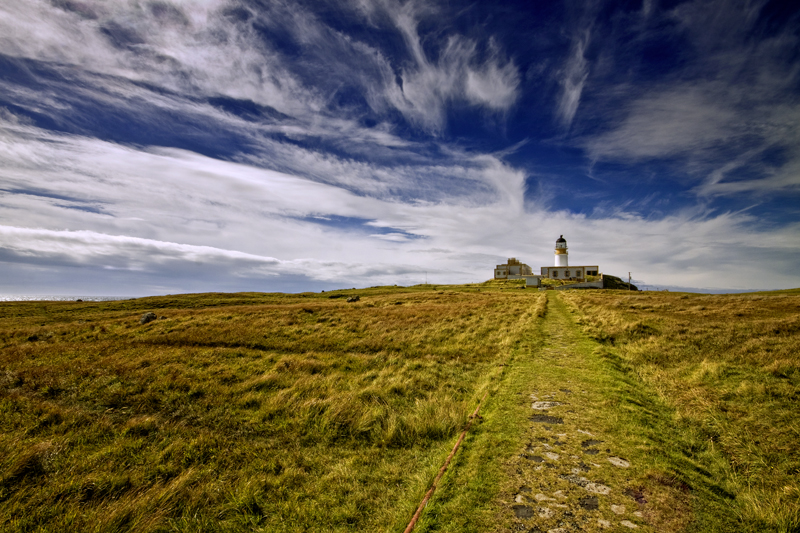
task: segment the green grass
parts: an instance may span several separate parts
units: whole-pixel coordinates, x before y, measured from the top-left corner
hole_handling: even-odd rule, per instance
[[[693,443],[674,423],[675,410],[640,379],[632,367],[608,347],[583,334],[558,293],[549,292],[547,317],[525,336],[482,413],[485,418],[471,436],[454,469],[442,486],[439,498],[429,505],[420,531],[496,531],[521,530],[546,531],[566,526],[567,530],[602,531],[596,519],[632,519],[642,531],[734,531],[739,523],[728,507],[729,497],[717,478],[725,469],[718,456],[693,453]],[[591,458],[593,478],[613,487],[611,494],[603,497],[599,511],[586,511],[574,504],[587,493],[564,479],[579,460],[566,459],[582,454],[581,442],[589,437],[581,431],[587,431],[604,443],[602,454]],[[572,502],[569,513],[527,522],[515,521],[509,507],[516,502],[539,505],[529,497],[537,493],[553,494],[556,490],[564,495],[564,503]],[[560,395],[569,407],[553,413],[564,418],[563,424],[549,430],[529,421],[532,394],[542,399],[553,393]],[[551,469],[533,468],[525,457],[527,449],[552,440],[558,432],[560,461]],[[624,457],[632,463],[629,469],[617,469],[604,461],[606,447],[610,455]],[[609,510],[611,505],[627,506],[629,511],[639,509],[643,515],[619,517]],[[527,498],[518,500],[521,486],[533,489]],[[646,504],[638,505],[628,494],[634,493],[646,499]]]
[[[674,412],[672,423],[681,429],[685,457],[697,464],[695,471],[711,473],[717,480],[716,495],[726,502],[729,514],[736,517],[738,531],[800,531],[800,456],[797,400],[800,396],[800,298],[796,291],[737,295],[695,295],[675,293],[630,293],[616,291],[599,293],[564,293],[586,331],[635,372],[640,382],[654,391]],[[698,482],[691,469],[675,464],[676,476],[694,487]],[[715,499],[713,494],[694,502],[699,507]]]
[[[481,397],[489,394],[480,414],[423,515],[417,531],[506,531],[519,526],[509,509],[522,483],[574,490],[552,471],[527,472],[520,457],[526,447],[550,435],[530,422],[530,396],[571,388],[564,432],[588,429],[632,462],[629,470],[600,469],[597,475],[615,488],[607,503],[623,503],[626,488],[648,496],[635,521],[642,531],[799,531],[797,394],[800,390],[800,297],[797,293],[717,296],[617,291],[564,292],[519,290],[520,282],[491,282],[458,286],[379,287],[294,295],[249,293],[180,295],[115,302],[24,302],[0,304],[0,531],[402,531]],[[595,514],[577,510],[571,519],[585,531],[596,530]],[[137,320],[145,310],[166,317],[142,326]],[[566,455],[580,453],[579,441],[571,435],[565,445]],[[558,525],[544,520],[531,525],[545,531]]]
[[[268,531],[341,530],[395,531],[403,528],[482,393],[491,385],[521,331],[529,327],[539,295],[531,291],[479,291],[470,287],[441,288],[417,287],[337,291],[313,295],[192,295],[103,303],[8,303],[0,307],[0,528],[18,531],[55,530],[132,531]],[[137,322],[142,312],[152,310],[166,318],[142,325]],[[337,296],[359,294],[362,300],[352,304]]]

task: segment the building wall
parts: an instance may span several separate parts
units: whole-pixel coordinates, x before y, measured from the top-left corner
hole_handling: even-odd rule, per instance
[[[521,262],[514,258],[509,258],[507,264],[497,265],[494,271],[494,279],[520,279],[521,276],[529,276],[534,275],[531,267]],[[516,276],[516,278],[511,278],[511,276]]]
[[[557,267],[541,267],[541,276],[552,279],[584,279],[588,275],[599,275],[599,267],[596,265],[591,265],[587,266]]]

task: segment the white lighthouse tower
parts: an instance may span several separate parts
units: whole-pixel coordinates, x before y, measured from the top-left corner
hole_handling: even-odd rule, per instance
[[[554,267],[568,267],[568,254],[567,243],[562,234],[556,242],[555,249],[555,260]]]

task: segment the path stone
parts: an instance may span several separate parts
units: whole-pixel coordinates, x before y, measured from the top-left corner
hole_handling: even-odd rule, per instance
[[[599,499],[595,496],[586,496],[578,500],[578,504],[583,508],[587,510],[597,510],[599,506]]]
[[[524,519],[532,518],[534,515],[534,511],[531,507],[524,505],[513,505],[512,509],[516,517]]]
[[[628,520],[624,520],[620,522],[620,525],[627,527],[631,529],[637,529],[639,526],[632,522]]]
[[[630,463],[628,461],[621,458],[612,456],[613,457],[608,457],[608,461],[615,466],[623,468],[627,468],[630,467]]]
[[[537,401],[532,404],[532,409],[539,410],[545,410],[563,405],[561,402],[551,401]]]
[[[530,419],[534,422],[541,423],[559,424],[563,424],[563,418],[543,414],[533,415]]]
[[[605,485],[598,483],[588,483],[585,487],[586,490],[590,492],[605,495],[611,493],[611,488]]]
[[[554,511],[548,507],[539,507],[537,511],[540,518],[546,518],[544,519],[552,518],[554,515]]]

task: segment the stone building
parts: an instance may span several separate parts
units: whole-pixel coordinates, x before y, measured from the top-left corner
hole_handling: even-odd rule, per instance
[[[521,262],[515,258],[509,258],[506,264],[496,265],[494,272],[494,279],[526,279],[526,286],[540,286],[540,276],[534,274],[531,267]]]
[[[520,279],[520,276],[533,275],[531,267],[521,262],[515,258],[509,258],[506,264],[496,265],[494,279]]]

